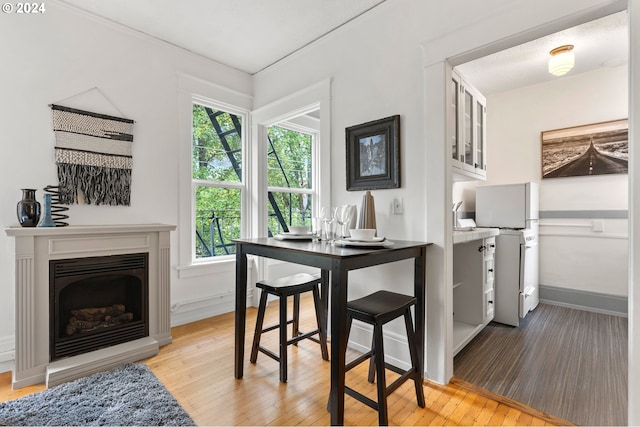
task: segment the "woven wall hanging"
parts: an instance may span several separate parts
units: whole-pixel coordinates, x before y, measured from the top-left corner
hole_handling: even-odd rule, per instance
[[[133,120],[85,111],[51,104],[53,115],[53,128],[55,135],[55,161],[58,171],[60,202],[67,205],[78,203],[80,191],[87,204],[130,205],[132,161]]]

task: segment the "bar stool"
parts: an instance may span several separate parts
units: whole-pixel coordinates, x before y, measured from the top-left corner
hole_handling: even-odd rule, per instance
[[[388,425],[387,397],[401,385],[410,378],[414,381],[418,406],[424,409],[425,403],[421,372],[419,372],[418,355],[410,308],[416,304],[416,298],[409,296],[386,291],[378,291],[365,297],[347,302],[347,331],[349,335],[353,318],[374,326],[371,350],[346,364],[345,373],[368,359],[370,360],[368,379],[372,384],[377,373],[377,402],[345,385],[345,393],[379,412],[379,425]],[[384,362],[383,333],[382,325],[401,316],[404,316],[412,368],[405,370]],[[386,386],[385,368],[393,371],[401,375],[390,386]]]
[[[287,346],[292,344],[296,345],[300,340],[307,339],[320,343],[323,360],[329,360],[327,347],[326,330],[326,323],[324,319],[324,312],[320,303],[319,287],[321,280],[319,274],[315,275],[302,273],[275,279],[256,282],[256,287],[262,289],[250,359],[251,363],[256,363],[259,351],[279,362],[280,368],[280,382],[287,382]],[[299,317],[300,295],[307,292],[313,292],[315,311],[318,328],[312,331],[304,333],[299,331]],[[279,323],[263,329],[263,324],[268,294],[277,296],[279,300]],[[279,355],[259,345],[262,333],[279,329]],[[293,318],[288,320],[287,311],[287,299],[290,295],[294,297]],[[287,338],[287,324],[292,324],[292,339]],[[318,338],[313,337],[318,334]]]

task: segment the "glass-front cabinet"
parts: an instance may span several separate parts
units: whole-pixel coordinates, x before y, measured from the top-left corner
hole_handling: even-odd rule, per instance
[[[453,70],[451,85],[451,118],[450,141],[452,148],[452,163],[455,181],[468,180],[486,180],[486,99],[480,92],[462,78],[457,72]]]

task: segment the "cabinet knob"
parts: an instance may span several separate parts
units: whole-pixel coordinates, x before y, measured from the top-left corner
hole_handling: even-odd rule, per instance
[[[489,300],[488,302],[489,304],[493,304],[493,300]]]
[[[495,270],[491,268],[492,269],[488,269],[489,272],[493,272]]]

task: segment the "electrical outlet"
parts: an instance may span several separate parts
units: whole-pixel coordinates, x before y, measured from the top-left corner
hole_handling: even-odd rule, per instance
[[[396,214],[402,214],[403,212],[403,199],[399,197],[397,197],[393,199],[393,213]]]

